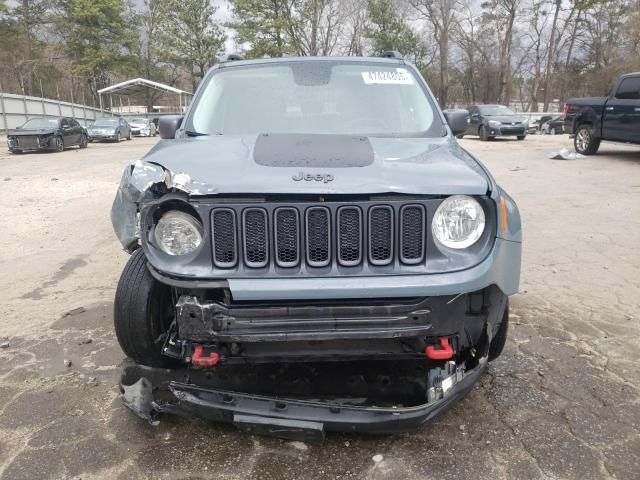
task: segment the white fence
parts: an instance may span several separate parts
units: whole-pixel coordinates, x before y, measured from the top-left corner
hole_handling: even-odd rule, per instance
[[[8,94],[0,92],[0,131],[13,129],[21,125],[27,120],[33,117],[52,116],[64,116],[74,118],[82,124],[85,124],[105,114],[98,109],[83,105],[70,103],[57,100],[11,94]]]

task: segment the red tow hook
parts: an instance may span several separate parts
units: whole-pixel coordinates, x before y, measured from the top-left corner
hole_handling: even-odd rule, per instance
[[[442,337],[438,339],[441,348],[436,348],[435,344],[426,346],[425,351],[425,356],[432,360],[447,360],[453,357],[454,353],[453,349],[449,342],[449,338],[445,337]]]
[[[216,352],[211,352],[207,357],[203,356],[203,346],[196,343],[193,354],[191,358],[191,363],[195,366],[202,368],[206,368],[215,366],[220,360],[220,355]]]

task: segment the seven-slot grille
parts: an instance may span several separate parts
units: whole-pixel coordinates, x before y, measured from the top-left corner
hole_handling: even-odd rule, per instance
[[[312,205],[280,206],[276,208],[266,208],[255,206],[215,207],[211,211],[211,224],[213,259],[215,266],[222,269],[236,268],[241,261],[247,268],[264,268],[272,262],[278,267],[287,268],[297,267],[304,263],[309,267],[322,268],[334,263],[344,267],[354,267],[366,262],[373,266],[386,266],[396,261],[408,265],[417,265],[425,261],[427,217],[425,206],[409,203],[395,209],[389,205],[374,204],[361,206],[349,204],[330,207],[322,205]]]

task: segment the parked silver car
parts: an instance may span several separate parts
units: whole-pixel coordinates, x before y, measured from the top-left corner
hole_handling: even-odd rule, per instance
[[[118,142],[124,138],[130,141],[132,133],[130,125],[124,118],[116,117],[110,117],[106,118],[99,118],[87,129],[89,137],[89,141],[100,141],[104,140]]]

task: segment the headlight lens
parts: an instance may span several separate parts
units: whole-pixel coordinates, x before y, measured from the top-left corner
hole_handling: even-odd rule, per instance
[[[501,122],[494,120],[489,120],[488,124],[492,127],[499,127],[501,126]]]
[[[449,248],[456,249],[461,249],[466,248],[474,244],[481,236],[484,230],[485,224],[485,215],[481,205],[474,199],[470,197],[462,195],[456,195],[450,197],[443,201],[437,209],[432,222],[432,232],[437,241]]]
[[[198,249],[202,243],[203,237],[203,228],[201,223],[191,215],[177,210],[173,210],[164,214],[157,223],[155,230],[155,237],[157,244],[161,250],[170,255],[175,256],[186,255],[192,253]]]

